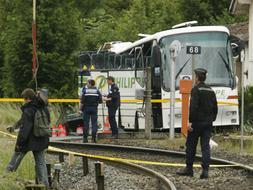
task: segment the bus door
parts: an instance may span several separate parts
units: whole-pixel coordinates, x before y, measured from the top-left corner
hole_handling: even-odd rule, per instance
[[[144,43],[141,48],[135,48],[135,60],[136,62],[135,67],[135,71],[136,83],[137,81],[138,85],[136,85],[136,88],[140,87],[145,90],[145,69],[149,66],[151,67],[152,73],[151,72],[152,82],[151,86],[152,90],[152,98],[153,100],[152,105],[152,109],[153,123],[154,129],[152,130],[159,130],[163,127],[162,114],[161,90],[160,66],[161,65],[160,50],[159,46],[154,46],[152,49],[153,41],[149,41],[151,42]],[[139,92],[138,90],[137,88],[137,92]]]
[[[152,74],[151,73],[152,81],[152,98],[154,101],[152,104],[153,122],[154,130],[163,128],[162,109],[162,105],[161,86],[161,77],[160,73],[161,63],[161,55],[159,45],[158,47],[157,45],[152,48],[152,54],[150,62],[151,62]]]

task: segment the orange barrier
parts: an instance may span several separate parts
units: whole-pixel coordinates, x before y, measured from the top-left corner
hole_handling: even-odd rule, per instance
[[[106,134],[111,134],[112,133],[110,129],[109,118],[107,115],[106,120],[104,124],[103,133]]]
[[[180,92],[182,95],[182,123],[181,134],[184,134],[182,135],[187,136],[188,129],[188,125],[189,109],[189,98],[192,87],[192,80],[180,80]]]
[[[60,124],[59,123],[58,130],[59,128],[58,136],[63,137],[67,136],[66,129],[66,127],[64,125]]]
[[[56,126],[54,124],[52,127],[52,137],[57,137],[58,135],[58,130]]]

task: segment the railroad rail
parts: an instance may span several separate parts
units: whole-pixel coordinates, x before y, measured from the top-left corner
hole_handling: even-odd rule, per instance
[[[72,148],[83,150],[91,149],[102,150],[110,150],[130,152],[139,152],[151,154],[156,155],[160,155],[174,157],[185,157],[185,152],[170,150],[166,150],[150,148],[139,147],[129,146],[116,145],[108,144],[80,143],[72,142],[56,141],[52,141],[51,140],[50,145],[54,147],[68,149],[74,149]],[[253,167],[252,167],[239,163],[223,159],[211,157],[211,164],[217,164],[216,166],[220,165],[227,166],[240,169],[243,169],[251,173],[253,173]],[[196,160],[201,160],[201,155],[196,155]]]
[[[62,148],[66,150],[81,152],[83,154],[88,156],[115,160],[138,164],[138,165],[146,167],[159,173],[165,176],[173,182],[176,188],[184,190],[191,189],[201,190],[202,189],[243,189],[249,189],[252,187],[253,177],[252,179],[253,168],[247,165],[219,158],[212,158],[210,168],[210,178],[204,182],[197,177],[201,172],[201,164],[196,164],[194,165],[195,177],[191,178],[190,177],[178,176],[176,173],[180,167],[185,167],[184,160],[185,162],[185,153],[180,151],[165,150],[150,148],[127,146],[108,144],[81,143],[71,142],[59,142],[55,141],[50,143],[52,146]],[[201,156],[197,154],[197,163],[201,160]]]
[[[107,163],[113,166],[116,166],[122,168],[126,170],[130,170],[140,174],[146,175],[151,177],[157,180],[157,189],[162,190],[176,190],[176,188],[173,182],[172,182],[166,177],[160,173],[146,167],[131,163],[126,162],[119,160],[112,160],[100,157],[92,156],[88,156],[90,155],[86,156],[89,157],[91,159],[102,161]],[[78,152],[79,151],[71,151],[65,149],[71,149],[71,147],[74,145],[71,143],[64,143],[64,150],[61,146],[62,149],[56,148],[57,149],[54,148],[57,143],[62,143],[60,141],[52,143],[47,152],[50,153],[54,154],[56,153],[71,154],[75,156],[85,157],[84,156],[83,154]],[[53,148],[52,145],[52,144],[54,144]],[[70,146],[67,145],[69,144]]]
[[[104,159],[100,158],[95,160],[105,161],[111,165],[120,167],[124,169],[129,170],[142,174],[149,176],[157,180],[157,189],[162,190],[176,190],[176,188],[175,186],[168,178],[161,174],[153,170],[136,164],[124,162],[125,161],[112,160]],[[55,147],[57,143],[63,143],[59,141],[57,142],[51,142],[51,147],[49,147],[48,152],[49,153],[71,153],[72,155],[84,157],[81,154],[77,152],[73,152],[67,151],[63,149],[59,149],[52,147],[52,145],[53,143]],[[12,138],[16,138],[16,136],[11,134],[0,131],[1,134]],[[69,148],[67,144],[69,143],[64,143],[64,146]],[[71,146],[74,144],[70,143],[68,144]]]

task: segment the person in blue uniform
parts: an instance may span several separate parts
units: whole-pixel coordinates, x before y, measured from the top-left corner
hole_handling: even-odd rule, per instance
[[[112,137],[114,138],[118,138],[118,129],[116,119],[116,112],[120,105],[120,92],[118,87],[115,83],[115,81],[114,77],[110,76],[107,78],[107,82],[109,86],[109,92],[107,96],[107,97],[104,98],[104,101],[106,101],[106,105],[108,108],[109,122],[112,132]]]
[[[209,143],[213,126],[213,122],[216,118],[218,110],[216,96],[214,91],[205,83],[207,71],[202,68],[194,69],[196,78],[195,82],[195,86],[191,89],[190,110],[189,117],[188,134],[186,142],[186,167],[182,170],[177,172],[177,174],[187,176],[193,176],[193,164],[196,152],[196,148],[198,143],[198,139],[200,138],[201,149],[202,153],[202,172],[200,176],[201,179],[208,178],[208,173],[210,161],[210,147]]]
[[[92,142],[96,143],[97,127],[98,111],[98,107],[99,103],[102,103],[102,96],[100,92],[96,87],[95,85],[95,81],[93,79],[89,79],[87,83],[87,87],[85,88],[83,88],[83,94],[82,94],[80,110],[82,111],[83,115],[84,124],[83,137],[83,141],[84,143],[88,142],[89,126],[89,122],[91,118],[92,128]]]

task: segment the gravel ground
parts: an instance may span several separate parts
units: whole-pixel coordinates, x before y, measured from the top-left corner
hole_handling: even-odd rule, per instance
[[[155,184],[156,184],[155,180],[149,177],[143,175],[139,175],[130,171],[128,171],[110,166],[111,165],[104,165],[105,183],[105,189],[112,190],[137,190],[141,189],[150,190],[156,190]],[[94,161],[89,161],[89,173],[87,176],[83,176],[82,169],[81,159],[77,157],[76,162],[73,166],[69,166],[65,163],[63,166],[64,170],[61,172],[60,181],[60,189],[64,190],[83,189],[88,190],[92,190],[96,189],[95,175],[94,166]]]
[[[156,140],[154,142],[150,141],[146,141],[142,139],[132,139],[134,140],[124,139],[110,140],[110,141],[101,139],[103,140],[99,141],[102,143],[109,144],[114,144],[130,146],[142,147],[153,148],[168,150],[185,151],[185,147],[183,146],[172,144],[172,146],[170,142],[166,142],[166,140],[162,140],[161,139],[162,143]],[[211,156],[237,162],[247,165],[252,166],[253,168],[253,155],[245,154],[240,155],[239,153],[234,153],[229,151],[229,150],[222,148],[219,148],[211,150]],[[197,154],[201,154],[200,150],[197,150]]]
[[[248,176],[244,170],[236,170],[232,168],[211,168],[209,173],[210,177],[206,180],[199,179],[200,174],[202,169],[196,167],[194,177],[183,177],[176,175],[177,167],[154,166],[146,165],[142,165],[154,170],[168,177],[175,185],[179,190],[184,190],[195,189],[199,190],[204,189],[213,189],[220,190],[241,189],[239,190],[253,189],[253,178]],[[85,150],[84,153],[92,154],[96,154],[105,156],[125,158],[143,160],[158,161],[163,162],[180,163],[184,163],[184,158],[170,158],[166,156],[158,156],[140,153],[135,153],[115,152],[105,151]],[[127,179],[129,176],[122,172],[121,177]],[[113,186],[107,189],[115,189],[115,187]],[[146,189],[145,187],[141,188],[138,187],[137,189]],[[147,189],[151,189],[150,183]],[[127,187],[121,189],[132,189]],[[110,172],[116,169],[111,168]],[[121,179],[120,184],[124,183]],[[128,179],[131,181],[133,179]]]
[[[199,177],[201,172],[201,168],[196,168],[194,177],[183,177],[176,175],[177,168],[173,167],[155,166],[151,166],[143,165],[161,173],[169,178],[176,186],[180,190],[191,190],[211,189],[216,190],[231,189],[238,190],[236,189],[244,190],[253,189],[253,178],[248,176],[244,170],[237,170],[230,168],[211,168],[210,171],[208,180],[200,180]],[[106,189],[120,189],[124,190],[137,189],[156,189],[156,181],[148,177],[136,174],[128,171],[105,165],[105,185]],[[87,176],[82,176],[82,170],[80,161],[78,161],[76,165],[70,167],[65,164],[61,177],[62,189],[81,189],[85,187],[84,189],[95,189],[94,166],[93,162],[89,161],[89,166],[90,174]],[[126,154],[123,152],[117,152],[99,151],[99,154],[105,156],[126,158],[142,160],[154,160],[164,162],[171,162],[184,163],[184,158],[170,158],[163,156],[143,155],[143,153]],[[121,139],[119,140],[111,140],[102,143],[105,143],[138,146],[167,149],[167,147],[160,144],[147,143],[142,140],[137,140]],[[245,161],[247,163],[253,160],[252,156],[247,155],[243,156],[230,153],[219,150],[215,150],[212,155],[217,157],[244,163]],[[91,154],[98,154],[96,151],[89,151],[84,152]],[[182,147],[178,147],[173,149],[182,151]]]

